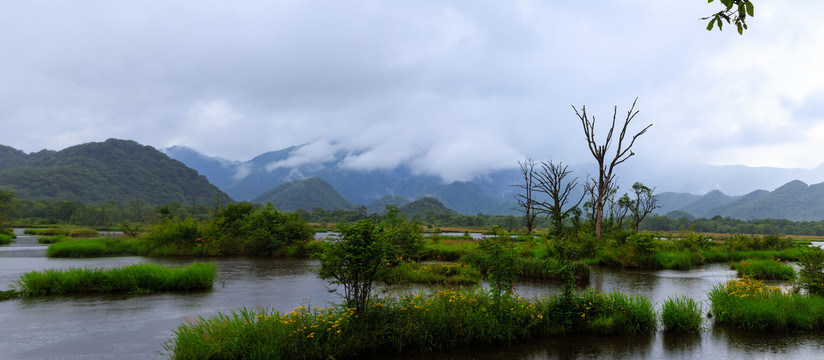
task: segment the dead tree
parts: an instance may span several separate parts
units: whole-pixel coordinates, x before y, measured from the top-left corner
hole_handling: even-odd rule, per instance
[[[535,163],[532,158],[528,158],[523,162],[518,162],[523,179],[523,183],[515,185],[523,191],[515,195],[518,206],[518,210],[523,212],[525,218],[527,233],[531,233],[534,227],[534,222],[537,216],[536,209],[535,210],[536,201],[532,194],[535,187],[534,172]]]
[[[616,151],[614,157],[607,159],[607,152],[612,144],[617,116],[617,106],[615,106],[612,124],[603,145],[598,144],[595,134],[596,119],[593,115],[590,119],[583,105],[580,112],[574,105],[572,106],[582,125],[588,146],[598,165],[598,179],[592,179],[596,194],[595,202],[593,208],[595,223],[595,236],[601,240],[603,233],[603,213],[605,200],[609,190],[613,184],[615,177],[614,168],[635,154],[630,150],[636,139],[647,131],[653,124],[648,125],[630,139],[629,143],[625,144],[627,128],[638,112],[634,109],[638,98],[636,98],[627,114],[620,132]]]
[[[578,186],[577,178],[565,182],[565,178],[571,173],[566,166],[561,163],[555,164],[551,161],[541,163],[541,170],[535,173],[535,191],[547,195],[550,200],[545,202],[536,202],[536,207],[538,211],[552,219],[553,229],[554,236],[561,236],[564,226],[564,220],[569,217],[573,210],[579,206],[583,200],[586,193],[585,191],[574,205],[567,207],[567,203],[575,200],[572,198],[573,190]]]

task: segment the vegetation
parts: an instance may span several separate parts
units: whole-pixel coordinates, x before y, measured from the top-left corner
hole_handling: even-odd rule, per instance
[[[810,294],[820,296],[824,296],[824,249],[817,247],[809,247],[803,252],[799,260],[800,274],[798,284]]]
[[[717,323],[747,330],[770,331],[817,330],[824,329],[824,297],[785,292],[779,287],[766,285],[763,281],[748,278],[744,278],[717,285],[709,294],[713,313]]]
[[[423,353],[460,347],[510,344],[544,336],[572,334],[619,334],[638,335],[653,332],[656,327],[656,315],[648,299],[641,297],[629,297],[619,293],[575,292],[567,299],[557,296],[529,299],[512,296],[497,296],[485,291],[457,291],[450,290],[427,294],[412,294],[374,301],[365,313],[341,306],[312,309],[304,305],[285,315],[271,310],[249,310],[244,308],[227,315],[220,315],[179,326],[165,348],[173,359],[223,358],[228,359],[296,358],[317,359],[359,357],[375,354]]]
[[[110,269],[92,268],[73,268],[66,270],[48,270],[25,273],[12,285],[15,295],[26,297],[34,296],[57,295],[92,293],[145,293],[165,291],[188,291],[209,289],[212,287],[216,272],[214,264],[199,263],[181,267],[165,267],[160,265],[146,264],[137,264]]]
[[[149,254],[148,244],[133,238],[106,238],[84,239],[69,239],[61,236],[57,236],[57,240],[50,245],[47,250],[47,257],[54,258],[85,258],[115,256],[146,255]]]
[[[777,259],[746,259],[739,262],[735,262],[731,263],[731,267],[736,270],[739,277],[750,277],[754,279],[765,280],[792,280],[796,278],[796,272],[791,266],[787,264],[787,259],[782,262],[780,258]]]
[[[289,182],[280,185],[258,196],[252,201],[258,203],[272,203],[280,209],[287,211],[293,211],[299,209],[305,209],[320,208],[325,210],[346,209],[351,209],[354,207],[337,192],[334,188],[321,178],[315,177]]]
[[[683,333],[696,333],[700,331],[703,319],[702,314],[702,308],[700,304],[693,299],[682,295],[670,297],[666,299],[662,306],[661,318],[665,331]]]
[[[14,240],[15,236],[12,232],[8,232],[1,230],[0,231],[0,245],[5,245],[10,243]]]
[[[66,228],[58,228],[36,229],[25,229],[24,234],[32,235],[51,236],[62,236],[74,238],[87,238],[99,236],[99,231],[89,228],[68,227]]]
[[[754,16],[754,6],[751,0],[719,0],[724,5],[725,9],[713,14],[710,16],[702,18],[701,20],[710,20],[707,25],[707,30],[711,31],[716,24],[720,32],[721,31],[725,20],[727,24],[735,23],[738,33],[742,35],[744,30],[747,29],[746,18]],[[709,0],[710,3],[715,0]]]

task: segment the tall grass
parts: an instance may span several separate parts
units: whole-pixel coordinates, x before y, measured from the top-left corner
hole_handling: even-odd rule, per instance
[[[661,318],[665,331],[684,333],[696,333],[700,331],[703,319],[702,316],[702,308],[699,303],[693,299],[682,295],[667,298],[662,306]]]
[[[654,331],[656,324],[656,315],[648,298],[630,297],[617,293],[604,294],[590,291],[573,294],[567,298],[557,296],[529,299],[511,296],[494,296],[488,291],[440,291],[430,295],[414,294],[374,301],[368,310],[338,307],[312,309],[302,306],[287,314],[265,309],[252,310],[243,308],[226,315],[220,315],[180,325],[165,347],[173,359],[202,359],[206,358],[241,359],[296,358],[315,359],[360,357],[377,354],[423,353],[460,347],[510,344],[542,336],[579,333],[602,334],[639,334]]]
[[[712,309],[717,323],[747,330],[770,331],[824,330],[824,298],[817,296],[783,292],[780,288],[766,285],[761,281],[748,278],[717,285],[709,294]]]
[[[390,270],[388,277],[391,281],[403,283],[437,284],[460,285],[474,285],[479,283],[481,279],[481,273],[473,266],[461,263],[443,264],[421,264],[410,261],[405,261]]]
[[[10,234],[0,232],[0,245],[4,245],[8,244],[12,242],[14,238],[14,236]]]
[[[78,239],[61,241],[53,243],[47,248],[47,257],[56,258],[82,258],[112,256],[144,255],[149,252],[148,244],[144,241],[132,238],[98,238],[94,239]]]
[[[111,269],[91,268],[73,268],[66,270],[52,270],[36,271],[23,274],[12,286],[13,290],[20,296],[35,296],[92,293],[146,293],[164,291],[187,291],[208,289],[212,287],[216,272],[215,264],[199,263],[181,267],[165,267],[160,265],[140,263]]]
[[[750,277],[754,279],[765,280],[788,280],[795,279],[796,275],[796,271],[788,264],[780,259],[774,260],[746,259],[739,262],[731,262],[731,268],[737,271],[738,276],[743,277]]]
[[[50,236],[61,235],[76,238],[90,238],[99,236],[99,232],[97,230],[89,228],[48,228],[46,229],[25,229],[23,233],[30,235],[35,235]]]

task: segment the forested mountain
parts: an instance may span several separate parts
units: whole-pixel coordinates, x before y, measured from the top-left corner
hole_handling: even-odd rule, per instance
[[[159,205],[172,202],[191,203],[194,197],[196,202],[204,204],[228,200],[228,196],[192,169],[149,146],[143,146],[133,141],[110,139],[104,142],[78,145],[57,152],[44,150],[36,153],[26,154],[8,147],[0,147],[0,188],[14,191],[18,197],[35,200],[65,200],[92,203],[110,200],[126,201],[138,200],[147,205]]]
[[[217,158],[210,158],[187,148],[177,146],[164,150],[167,154],[204,174],[236,200],[251,200],[263,198],[262,194],[282,184],[313,177],[321,178],[335,189],[348,202],[355,205],[366,205],[376,203],[388,196],[406,199],[416,199],[424,197],[434,197],[450,208],[465,214],[475,214],[481,212],[488,214],[514,214],[511,195],[494,189],[510,190],[510,184],[501,185],[493,181],[484,183],[484,188],[473,182],[455,182],[446,184],[436,176],[414,174],[409,168],[402,166],[389,170],[372,170],[368,171],[347,169],[342,166],[343,155],[318,163],[296,163],[291,160],[300,157],[301,145],[262,154],[246,162],[232,162]],[[386,204],[373,206],[381,211]]]
[[[305,180],[297,180],[282,184],[264,193],[252,200],[253,202],[262,203],[271,203],[278,209],[284,211],[293,211],[298,209],[302,209],[310,211],[314,208],[320,208],[328,211],[340,209],[351,209],[354,207],[347,201],[331,186],[325,181],[317,177],[313,177]]]
[[[415,217],[416,216],[424,218],[431,216],[445,215],[449,216],[458,215],[458,213],[446,207],[446,206],[436,199],[431,197],[427,197],[411,202],[399,208],[401,212],[406,214],[411,217]]]
[[[715,216],[729,217],[735,219],[745,220],[762,219],[786,219],[796,221],[817,221],[824,220],[824,183],[810,185],[798,180],[794,180],[772,191],[758,190],[739,196],[732,196],[726,195],[717,190],[712,191],[701,197],[686,196],[670,193],[661,194],[660,202],[664,206],[655,213],[663,214],[675,211],[682,211],[697,217],[711,218]]]

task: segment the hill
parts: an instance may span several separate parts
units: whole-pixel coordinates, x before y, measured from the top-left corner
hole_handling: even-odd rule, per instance
[[[676,195],[669,193],[661,197],[662,207],[655,212],[660,214],[676,212],[684,212],[696,217],[711,218],[715,216],[729,217],[742,220],[765,219],[785,219],[795,221],[819,221],[824,220],[824,183],[810,185],[798,180],[793,180],[772,191],[762,190],[756,190],[741,196],[729,196],[717,190],[712,191],[701,197]],[[692,199],[692,201],[678,202]]]
[[[58,152],[45,150],[27,155],[18,151],[10,151],[8,147],[0,149],[0,188],[12,190],[21,198],[36,200],[65,200],[92,203],[113,199],[123,201],[139,199],[148,205],[157,205],[173,202],[190,203],[193,198],[200,203],[213,203],[216,198],[228,200],[228,196],[192,169],[149,146],[143,146],[133,141],[110,139],[104,142],[83,144],[67,148]]]
[[[448,208],[442,203],[436,199],[431,197],[427,197],[411,202],[399,208],[401,212],[406,214],[410,217],[414,217],[416,216],[424,218],[431,216],[446,215],[452,216],[453,215],[458,215],[458,213]]]
[[[340,195],[335,189],[322,179],[314,177],[303,180],[298,180],[282,184],[268,191],[253,199],[253,202],[262,203],[271,203],[278,209],[284,211],[293,211],[298,209],[302,209],[310,211],[314,208],[318,207],[328,211],[340,209],[351,209],[354,207]]]
[[[445,184],[439,177],[416,174],[407,167],[401,166],[393,169],[369,170],[350,169],[343,165],[344,154],[338,154],[318,163],[303,163],[305,144],[265,153],[245,162],[232,162],[218,158],[210,158],[193,150],[177,146],[163,150],[170,156],[205,174],[237,201],[257,199],[277,185],[314,177],[321,178],[339,192],[340,196],[351,204],[370,204],[378,202],[388,195],[410,199],[425,197],[433,197],[461,213],[474,214],[481,212],[488,214],[514,214],[511,194],[496,190],[501,189],[510,190],[510,183],[502,187],[485,182],[484,187],[472,182],[455,182]],[[384,204],[371,209],[377,212],[383,212]]]

